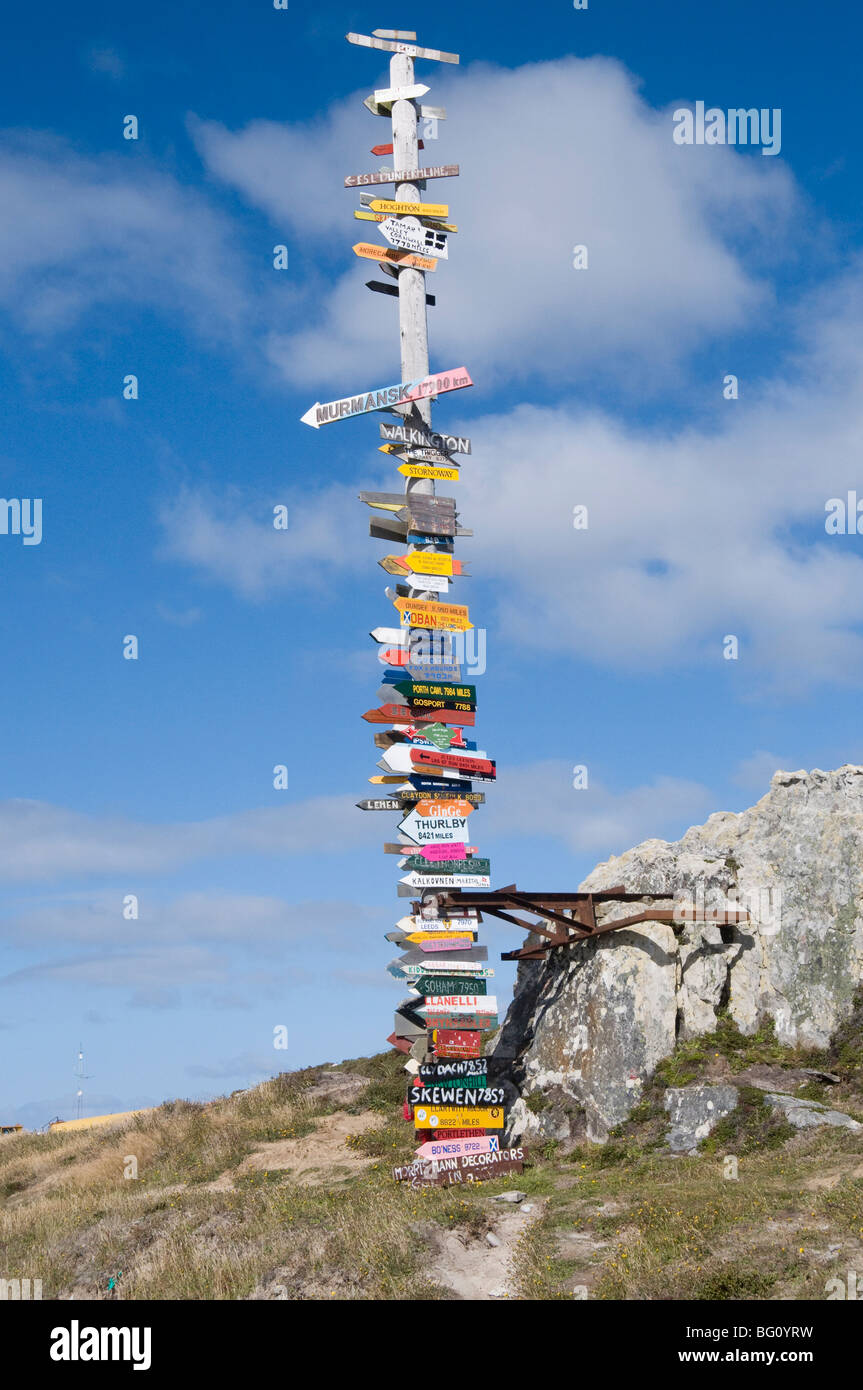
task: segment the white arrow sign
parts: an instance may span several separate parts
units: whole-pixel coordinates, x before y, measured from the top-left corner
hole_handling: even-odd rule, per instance
[[[418,845],[440,843],[464,843],[468,835],[468,817],[449,817],[423,816],[413,811],[399,824],[398,829],[411,839],[413,843]]]
[[[421,84],[416,84],[405,87],[374,90],[373,99],[377,105],[391,104],[399,100],[417,100],[429,92],[429,87]]]
[[[379,627],[369,633],[377,643],[402,647],[408,647],[409,641],[407,634],[408,629]]]
[[[437,258],[448,259],[448,247],[446,234],[436,229],[412,226],[393,217],[387,217],[379,226],[380,231],[388,242],[394,247],[412,252],[426,254]]]
[[[426,772],[423,766],[414,763],[411,758],[411,751],[422,745],[411,743],[398,743],[386,750],[377,766],[393,772],[402,772],[421,776],[428,775],[439,777],[437,770],[432,774]],[[477,759],[487,759],[486,751],[476,750],[471,750],[466,756]],[[445,775],[451,775],[454,770],[442,761],[439,765],[443,770]],[[470,778],[470,772],[461,772],[462,777]]]
[[[420,888],[451,888],[490,887],[490,876],[477,874],[451,875],[422,874],[412,871],[411,873],[400,878],[399,883],[413,889]]]

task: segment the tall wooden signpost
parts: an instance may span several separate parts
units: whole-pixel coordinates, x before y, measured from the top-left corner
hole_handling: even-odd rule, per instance
[[[401,378],[394,386],[367,389],[309,409],[302,420],[315,428],[357,415],[384,412],[380,433],[401,489],[398,494],[362,494],[373,510],[369,534],[390,544],[379,561],[399,586],[386,589],[401,624],[393,629],[390,605],[371,632],[387,665],[381,704],[361,717],[392,732],[375,736],[385,774],[369,777],[374,785],[387,785],[387,794],[359,801],[361,810],[394,812],[400,841],[384,849],[401,854],[397,894],[413,898],[412,910],[387,937],[407,952],[388,967],[411,991],[396,1011],[389,1043],[408,1059],[405,1116],[414,1125],[417,1161],[393,1171],[394,1178],[417,1184],[447,1185],[521,1171],[525,1152],[498,1147],[505,1120],[505,1094],[493,1061],[483,1057],[483,1042],[497,1026],[497,1000],[488,990],[487,950],[476,944],[482,914],[472,909],[455,917],[438,906],[442,890],[489,886],[490,863],[477,853],[473,812],[485,799],[472,785],[495,780],[496,763],[463,736],[476,722],[477,692],[459,658],[472,623],[457,591],[467,573],[453,549],[462,534],[453,497],[436,497],[435,481],[456,482],[462,454],[472,454],[470,440],[432,430],[432,405],[438,397],[474,385],[465,366],[430,372],[426,277],[449,259],[449,209],[435,183],[434,203],[421,201],[425,180],[457,177],[458,165],[419,165],[418,117],[444,118],[444,110],[419,104],[429,89],[415,80],[415,60],[458,64],[458,55],[417,46],[414,33],[379,30],[370,35],[347,34],[349,43],[390,55],[389,81],[363,102],[372,116],[391,120],[391,139],[372,150],[387,155],[392,167],[344,177],[345,187],[383,186],[379,195],[359,194],[370,235],[379,231],[382,242],[355,244],[353,253],[386,269],[396,283],[368,285],[398,298]]]

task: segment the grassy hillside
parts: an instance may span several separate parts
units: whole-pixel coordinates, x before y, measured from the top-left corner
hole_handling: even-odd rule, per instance
[[[281,1076],[247,1092],[207,1104],[173,1101],[119,1129],[16,1136],[0,1140],[0,1276],[42,1278],[44,1297],[196,1299],[216,1298],[453,1299],[494,1291],[498,1297],[568,1299],[586,1288],[591,1299],[825,1298],[825,1280],[863,1267],[863,1142],[859,1133],[822,1129],[796,1133],[769,1111],[758,1088],[742,1085],[742,1105],[693,1157],[674,1157],[664,1146],[663,1088],[698,1078],[743,1078],[752,1066],[799,1067],[802,1058],[779,1049],[769,1033],[746,1041],[724,1026],[714,1037],[687,1044],[662,1068],[634,1117],[603,1147],[587,1145],[563,1155],[553,1142],[534,1150],[534,1165],[522,1175],[487,1184],[416,1192],[391,1180],[388,1168],[412,1155],[411,1128],[400,1118],[405,1079],[400,1056],[393,1053]],[[806,1079],[807,1092],[863,1120],[859,1034],[856,1023],[819,1064],[829,1063],[843,1079],[837,1087]],[[527,1193],[531,1214],[492,1201],[494,1195],[514,1186]],[[723,1178],[723,1156],[738,1155],[739,1180]],[[125,1177],[131,1157],[137,1160],[137,1177]]]

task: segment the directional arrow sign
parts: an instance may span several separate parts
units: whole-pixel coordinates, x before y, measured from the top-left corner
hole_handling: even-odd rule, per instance
[[[457,1029],[455,1030],[438,1030],[434,1042],[434,1053],[437,1058],[449,1058],[468,1059],[479,1058],[481,1054],[481,1032],[472,1030]]]
[[[381,29],[372,30],[374,38],[382,39],[395,40],[401,42],[415,42],[417,38],[416,32],[412,31],[400,31]]]
[[[480,1138],[428,1141],[416,1149],[416,1157],[423,1159],[461,1158],[469,1155],[499,1152],[499,1138],[495,1134]]]
[[[462,1126],[490,1129],[502,1129],[504,1125],[504,1111],[502,1106],[478,1109],[463,1108],[428,1107],[422,1106],[415,1109],[414,1116],[415,1129]]]
[[[446,235],[441,231],[428,228],[414,227],[391,216],[380,224],[379,230],[392,247],[401,248],[407,251],[421,253],[443,259],[448,259],[448,247]]]
[[[393,284],[373,281],[367,281],[365,286],[375,292],[382,293],[394,297],[399,297],[399,292],[397,284]],[[426,304],[433,307],[436,305],[436,299],[434,295],[425,294]]]
[[[450,586],[449,576],[425,575],[418,579],[412,574],[404,576],[408,582],[410,589],[416,593],[421,592],[427,592],[448,593]],[[441,476],[447,470],[441,470]]]
[[[426,464],[420,464],[402,463],[397,470],[403,476],[410,478],[417,478],[446,481],[458,481],[460,475],[457,467],[437,467]]]
[[[391,557],[399,564],[403,563],[411,572],[422,574],[438,574],[451,576],[464,575],[466,572],[463,566],[463,562],[448,554],[429,552],[410,551],[403,556]]]
[[[385,263],[432,272],[437,269],[437,261],[424,256],[412,254],[408,251],[392,248],[386,248],[371,244],[363,243],[357,243],[352,248],[355,254],[359,257]]]
[[[402,53],[407,56],[442,62],[459,64],[459,55],[437,50],[419,47],[414,44],[389,37],[401,31],[375,31],[375,37],[353,33],[346,34],[347,41],[352,44],[394,53]]]
[[[413,811],[399,824],[398,829],[418,845],[453,843],[459,843],[467,831],[467,816],[442,816],[422,817]]]
[[[476,705],[476,689],[474,685],[399,680],[394,686],[395,691],[409,701],[424,697],[439,699],[443,701],[454,701],[460,704]]]
[[[415,1083],[408,1090],[407,1101],[412,1107],[419,1106],[441,1107],[484,1106],[503,1107],[505,1102],[505,1092],[503,1087],[487,1085],[479,1088],[465,1087],[457,1079],[448,1085]]]
[[[374,90],[373,99],[377,105],[391,104],[399,100],[418,100],[429,92],[429,87],[421,84],[416,84],[404,87]]]
[[[463,631],[472,628],[473,624],[469,620],[469,610],[467,606],[448,604],[432,601],[419,601],[407,598],[397,598],[393,603],[401,615],[402,622],[405,626]]]
[[[476,933],[460,932],[424,932],[418,931],[405,934],[393,933],[387,934],[387,939],[399,945],[407,944],[420,946],[423,951],[468,950],[473,949]]]
[[[467,775],[492,779],[496,778],[496,761],[483,758],[454,754],[448,751],[433,751],[405,745],[412,764],[416,768],[432,767],[457,770]]]
[[[371,148],[370,152],[376,156],[380,157],[394,154],[394,147],[392,143],[380,144]],[[425,148],[423,140],[418,140],[418,149]]]
[[[460,170],[459,165],[443,165],[407,170],[379,170],[368,173],[346,176],[344,180],[344,187],[358,187],[385,184],[400,184],[405,183],[416,184],[427,179],[459,176]]]
[[[412,216],[445,219],[449,214],[449,205],[431,204],[372,198],[368,204],[370,211],[388,216]]]
[[[364,799],[355,804],[360,809],[366,811],[395,811],[400,812],[402,809],[401,801],[393,798],[379,798],[375,799]]]
[[[442,843],[434,843],[428,844],[421,848],[419,857],[429,862],[443,865],[444,861],[451,863],[456,862],[467,862],[468,858],[467,851],[467,845],[462,841],[449,841]]]
[[[486,984],[485,980],[462,976],[451,975],[424,975],[411,982],[411,986],[421,996],[426,997],[439,994],[443,990],[458,992],[462,990],[471,991],[475,997],[486,995]]]
[[[439,861],[436,865],[425,859],[423,855],[409,855],[402,865],[407,869],[414,870],[422,875],[437,874],[444,873],[458,877],[464,874],[473,875],[490,873],[490,859],[477,857],[462,860],[457,858]]]
[[[490,876],[482,874],[425,874],[413,871],[399,879],[400,884],[410,889],[447,888],[485,888],[490,887]]]
[[[370,635],[380,644],[388,643],[395,646],[408,646],[408,637],[404,629],[400,629],[381,627],[371,630]]]
[[[464,366],[414,381],[406,382],[324,404],[316,403],[302,418],[303,422],[317,428],[324,424],[377,410],[391,409],[398,405],[429,398],[451,391],[462,389],[474,385],[470,375]]]

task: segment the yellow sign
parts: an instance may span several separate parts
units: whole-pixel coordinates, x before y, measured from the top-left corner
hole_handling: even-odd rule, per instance
[[[398,216],[411,215],[419,217],[444,218],[449,215],[449,206],[378,199],[374,199],[367,205],[372,212]]]
[[[445,554],[438,554],[431,552],[423,552],[409,551],[405,557],[405,562],[411,570],[429,574],[446,575],[453,575],[453,556]]]
[[[456,931],[432,931],[426,932],[418,931],[405,935],[404,940],[413,944],[421,944],[427,942],[441,940],[452,941],[467,940],[472,941],[474,933],[467,931],[462,932]]]
[[[445,467],[439,468],[428,465],[403,463],[397,471],[406,477],[453,481],[459,481],[459,469]]]
[[[419,1106],[414,1108],[414,1123],[416,1129],[462,1128],[502,1129],[504,1125],[504,1107],[476,1108],[463,1108],[459,1107],[433,1108],[425,1106]]]
[[[393,214],[374,213],[366,210],[355,210],[353,215],[356,219],[381,223]],[[420,217],[420,221],[438,230],[453,233],[459,232],[457,225],[427,218]]]
[[[368,778],[369,782],[376,785],[390,785],[399,784],[405,781],[405,775],[384,775],[378,774]]]
[[[417,601],[407,598],[398,598],[393,601],[401,616],[402,624],[420,628],[439,629],[466,630],[474,626],[469,620],[469,610],[467,606],[425,601]]]
[[[358,243],[352,247],[355,254],[359,257],[395,265],[427,271],[435,271],[438,263],[436,259],[426,257],[391,247],[385,248],[365,243]]]

